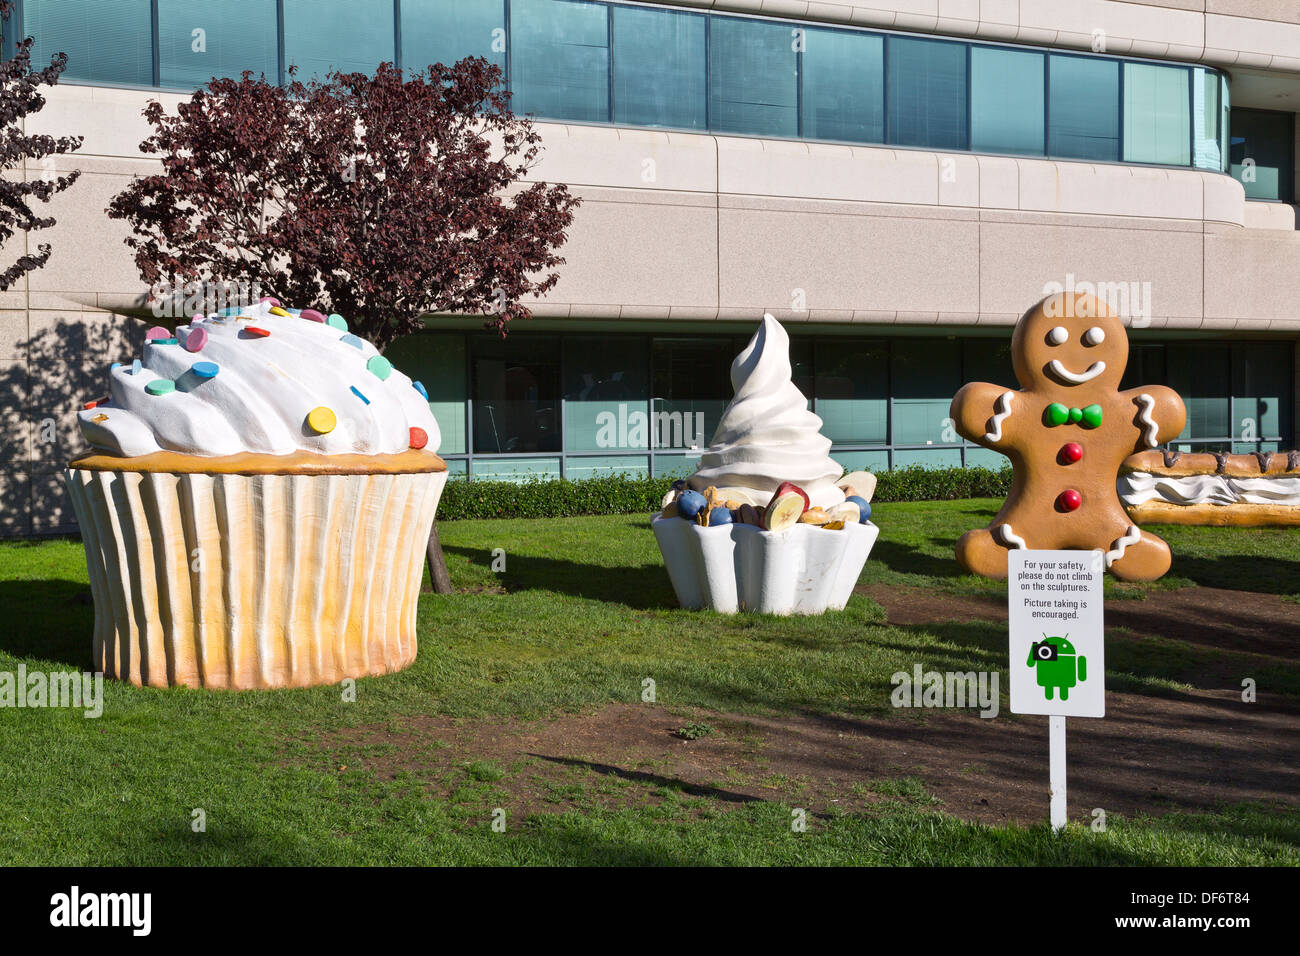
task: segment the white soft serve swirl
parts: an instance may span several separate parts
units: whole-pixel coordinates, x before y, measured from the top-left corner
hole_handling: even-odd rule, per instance
[[[409,450],[412,426],[422,429],[428,437],[426,451],[437,451],[441,433],[426,401],[407,376],[393,368],[385,380],[368,371],[367,361],[380,353],[368,341],[358,340],[360,347],[343,341],[346,331],[304,318],[273,315],[265,302],[241,310],[248,320],[226,315],[195,319],[176,330],[181,343],[195,327],[207,332],[207,343],[193,353],[179,345],[145,345],[141,371],[133,375],[129,361],[110,371],[110,402],[79,412],[80,427],[87,441],[100,453],[130,457],[165,451],[212,457],[248,452],[283,455],[304,451],[326,454],[396,454]],[[334,412],[338,423],[329,433],[317,434],[305,424],[308,413],[320,405]],[[157,396],[145,392],[146,384],[160,377],[177,381],[176,391]],[[200,379],[192,371],[195,362],[214,362],[220,369],[214,378]],[[250,337],[245,331],[252,326],[266,329],[268,337]],[[370,404],[351,390],[354,385]]]
[[[807,408],[807,400],[792,381],[788,334],[771,315],[765,315],[757,332],[733,362],[729,373],[735,395],[723,414],[708,450],[702,454],[699,469],[687,480],[691,487],[701,491],[709,486],[742,488],[764,506],[782,481],[791,481],[804,489],[814,507],[828,507],[844,500],[844,494],[834,484],[844,470],[828,456],[832,441],[821,434],[822,420]]]

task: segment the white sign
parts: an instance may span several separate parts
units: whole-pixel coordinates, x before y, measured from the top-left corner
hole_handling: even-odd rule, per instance
[[[1102,551],[1012,549],[1009,553],[1010,709],[1014,713],[1075,717],[1103,717],[1105,712],[1103,610],[1103,574]]]

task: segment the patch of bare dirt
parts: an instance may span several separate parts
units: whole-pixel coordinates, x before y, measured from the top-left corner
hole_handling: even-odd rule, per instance
[[[385,778],[410,772],[441,796],[450,796],[469,779],[468,766],[489,765],[505,772],[494,785],[509,795],[506,806],[514,818],[581,805],[628,806],[657,802],[659,788],[667,787],[728,804],[772,800],[822,813],[835,806],[854,813],[898,796],[890,787],[898,778],[917,777],[947,812],[966,819],[991,823],[1043,821],[1048,808],[1046,720],[1008,715],[986,720],[971,712],[931,711],[916,717],[858,718],[817,716],[753,717],[706,713],[687,716],[658,707],[618,704],[587,714],[537,721],[484,721],[431,717],[408,720],[398,728],[354,728],[319,743]],[[1105,720],[1072,720],[1069,735],[1071,817],[1088,821],[1093,807],[1128,816],[1241,802],[1300,804],[1300,717],[1245,704],[1228,693],[1195,693],[1176,700],[1111,693]],[[678,738],[676,731],[696,719],[718,728],[718,734],[693,741]]]

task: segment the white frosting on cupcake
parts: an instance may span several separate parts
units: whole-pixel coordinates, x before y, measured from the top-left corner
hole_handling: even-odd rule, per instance
[[[281,455],[304,451],[326,454],[396,454],[419,446],[435,452],[441,435],[422,388],[387,363],[372,344],[347,332],[345,322],[334,316],[332,325],[317,313],[282,315],[272,312],[273,301],[264,301],[234,314],[197,318],[177,329],[174,344],[163,338],[147,341],[139,367],[123,363],[110,370],[110,399],[78,413],[83,434],[96,451],[121,456],[137,456],[165,450],[201,456],[224,456],[247,452]]]
[[[723,414],[708,450],[702,455],[699,469],[687,480],[691,487],[701,491],[709,486],[742,488],[764,505],[783,481],[792,481],[808,494],[812,506],[825,508],[844,500],[844,493],[834,485],[844,471],[829,455],[831,440],[821,434],[822,419],[808,409],[808,401],[792,381],[788,334],[771,315],[765,315],[757,332],[732,364],[730,375],[735,396]]]

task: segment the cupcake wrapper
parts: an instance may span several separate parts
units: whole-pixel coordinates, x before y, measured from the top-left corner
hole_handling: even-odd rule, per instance
[[[447,472],[331,475],[266,475],[153,473],[69,468],[64,472],[84,540],[95,608],[94,667],[107,675],[148,687],[181,685],[234,689],[310,686],[398,670],[410,664],[416,656],[416,611],[427,539]]]
[[[880,530],[871,521],[832,531],[801,523],[781,532],[765,531],[753,525],[734,524],[703,528],[685,519],[656,517],[651,524],[679,603],[687,609],[710,609],[724,613],[743,611],[778,614],[816,614],[845,607]]]

